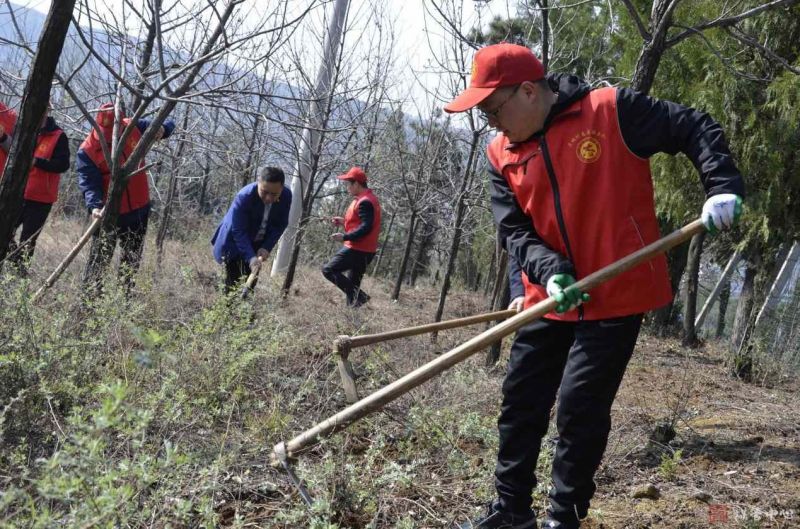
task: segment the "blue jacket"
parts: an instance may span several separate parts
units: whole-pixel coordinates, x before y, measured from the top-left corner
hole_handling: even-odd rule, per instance
[[[240,257],[247,261],[256,256],[257,248],[254,247],[254,240],[262,221],[265,205],[258,194],[257,183],[251,183],[240,190],[237,194],[221,223],[217,228],[211,240],[215,260],[220,263],[225,259],[231,259]],[[292,199],[292,192],[285,185],[278,201],[272,204],[269,214],[265,237],[260,246],[268,251],[272,250],[287,226]]]
[[[101,172],[91,159],[83,149],[79,149],[76,158],[76,170],[78,177],[78,185],[84,196],[86,206],[90,212],[94,208],[101,209],[104,205],[103,181]],[[165,131],[164,135],[162,139],[169,137],[174,130],[175,124],[173,120],[169,119],[163,123]],[[139,119],[137,123],[137,127],[142,134],[148,128],[152,121],[148,119]],[[119,216],[123,223],[126,218],[133,218],[141,215],[141,211],[137,210]],[[140,209],[149,211],[149,206]]]

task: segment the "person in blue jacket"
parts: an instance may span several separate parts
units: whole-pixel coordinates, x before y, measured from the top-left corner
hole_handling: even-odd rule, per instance
[[[237,194],[211,240],[215,260],[225,266],[225,290],[228,294],[242,278],[259,269],[270,253],[287,227],[292,198],[292,193],[285,185],[285,175],[279,167],[262,167],[257,172],[257,181],[242,188]]]

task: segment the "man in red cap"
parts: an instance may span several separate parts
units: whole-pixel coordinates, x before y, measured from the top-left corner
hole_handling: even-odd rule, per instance
[[[344,182],[347,192],[354,198],[343,217],[331,217],[331,223],[335,226],[344,226],[344,233],[338,232],[331,235],[332,240],[343,242],[343,246],[322,269],[323,275],[345,293],[348,306],[359,307],[371,298],[359,288],[364,272],[376,253],[381,222],[381,209],[377,198],[367,186],[367,177],[360,167],[352,167],[348,172],[337,177]]]
[[[121,201],[116,232],[113,239],[113,246],[118,238],[121,251],[120,262],[120,269],[127,294],[133,286],[133,277],[139,268],[151,207],[149,193],[148,173],[141,169],[130,177]],[[93,218],[100,218],[103,213],[110,183],[111,171],[102,149],[102,142],[106,142],[110,150],[115,118],[113,103],[104,103],[99,109],[96,119],[99,130],[93,128],[81,145],[77,153],[76,169],[79,187],[83,193],[86,205]],[[139,119],[124,146],[120,164],[124,164],[137,145],[143,133],[150,126],[151,120]],[[172,120],[166,120],[160,129],[157,139],[163,139],[170,136],[176,126]],[[118,128],[119,134],[131,121],[122,115]],[[88,264],[83,276],[85,281],[98,281],[90,276],[91,271]]]
[[[537,521],[531,506],[537,459],[558,391],[559,401],[556,417],[558,438],[553,459],[550,499],[543,527],[551,529],[578,529],[596,488],[593,478],[605,451],[611,423],[610,409],[636,342],[644,312],[660,307],[673,299],[664,255],[634,268],[594,289],[590,295],[569,287],[577,280],[660,238],[648,158],[657,152],[684,153],[698,168],[707,197],[701,216],[710,232],[730,228],[738,219],[745,187],[718,124],[706,114],[671,102],[659,101],[629,89],[608,87],[593,90],[576,76],[546,74],[539,60],[525,47],[504,43],[479,49],[474,58],[470,86],[444,108],[448,113],[475,109],[499,133],[489,144],[491,205],[501,240],[522,277],[525,308],[553,295],[558,302],[557,311],[520,329],[513,344],[503,391],[495,482],[498,496],[486,516],[462,527],[534,529]]]

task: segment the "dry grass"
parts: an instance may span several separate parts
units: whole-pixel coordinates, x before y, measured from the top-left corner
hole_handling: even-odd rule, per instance
[[[431,321],[439,292],[430,287],[403,290],[399,304],[389,301],[391,285],[368,278],[363,285],[373,299],[363,310],[345,309],[343,296],[313,267],[300,269],[289,298],[278,297],[278,284],[264,277],[258,285],[254,303],[257,326],[267,321],[285,331],[275,353],[258,360],[242,378],[238,394],[225,397],[241,401],[223,424],[199,425],[187,420],[179,438],[197,453],[228,451],[235,456],[226,461],[210,493],[221,523],[250,527],[327,527],[444,527],[476,515],[492,494],[492,473],[496,447],[495,427],[503,370],[483,368],[483,355],[477,355],[302,455],[296,467],[320,505],[316,512],[307,512],[285,474],[266,465],[271,448],[346,406],[331,354],[336,335],[373,333]],[[690,528],[709,527],[709,504],[727,505],[729,522],[718,527],[800,527],[800,399],[796,382],[769,388],[748,385],[727,377],[719,352],[712,344],[698,350],[685,351],[675,342],[642,336],[614,407],[614,425],[605,460],[597,477],[598,487],[587,528]],[[139,281],[142,303],[153,308],[153,324],[165,329],[188,325],[217,299],[217,270],[204,235],[188,245],[168,240],[163,263],[156,267],[150,239]],[[361,394],[373,391],[477,333],[483,326],[440,333],[436,346],[426,337],[404,339],[355,350],[352,355]],[[79,236],[79,224],[54,218],[39,241],[33,281],[41,281]],[[77,295],[85,251],[44,303],[53,311],[66,310]],[[474,293],[454,292],[448,300],[446,318],[484,312],[486,302]],[[669,446],[654,446],[647,441],[655,420],[673,419],[679,435]],[[632,499],[631,488],[648,483],[656,484],[662,494],[659,500]],[[176,351],[183,369],[191,374],[192,362],[205,361],[187,351]],[[660,456],[683,450],[667,473]],[[119,337],[120,348],[129,347],[130,337]],[[544,504],[542,489],[536,495],[537,508]],[[546,471],[548,451],[543,451],[542,469]]]

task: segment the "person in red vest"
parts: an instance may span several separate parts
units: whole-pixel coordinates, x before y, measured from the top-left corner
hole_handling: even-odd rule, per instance
[[[39,131],[34,156],[34,162],[29,174],[25,190],[22,210],[15,226],[15,230],[21,226],[20,241],[18,246],[12,239],[10,246],[9,261],[15,264],[21,275],[27,275],[27,268],[35,248],[37,240],[54,204],[57,200],[61,173],[67,172],[70,165],[70,154],[68,137],[49,114],[51,108],[48,104],[48,111],[43,118]],[[4,166],[16,119],[16,115],[6,107],[0,105],[0,167]]]
[[[4,169],[11,143],[11,138],[16,124],[17,116],[16,112],[0,102],[0,171],[1,173]]]
[[[527,47],[504,43],[481,48],[474,57],[470,86],[444,108],[448,113],[476,110],[498,133],[488,147],[491,206],[497,227],[512,266],[512,276],[521,275],[525,308],[551,296],[558,302],[557,311],[520,329],[515,337],[503,386],[503,400],[498,424],[499,448],[495,474],[496,497],[485,516],[464,524],[464,528],[532,529],[538,525],[531,503],[538,457],[557,393],[559,397],[556,419],[558,438],[553,459],[549,504],[542,526],[548,529],[578,529],[597,487],[593,479],[606,447],[611,424],[611,407],[637,340],[644,312],[669,304],[673,296],[664,255],[642,264],[593,289],[590,295],[569,287],[577,280],[657,240],[660,236],[655,211],[649,158],[657,152],[684,153],[697,168],[707,197],[700,216],[711,233],[732,227],[740,216],[744,185],[719,125],[708,114],[671,102],[657,100],[627,88],[605,87],[594,89],[573,75],[545,74],[542,64]]]
[[[121,251],[120,262],[120,269],[126,289],[129,293],[133,285],[133,277],[139,267],[151,207],[150,202],[148,176],[146,171],[141,170],[131,176],[122,197],[113,245],[118,239]],[[102,151],[101,138],[96,129],[92,129],[78,150],[76,167],[79,187],[84,195],[85,203],[94,219],[102,216],[110,183],[110,169]],[[114,122],[114,106],[110,102],[101,106],[96,116],[96,120],[110,149]],[[124,163],[134,150],[140,139],[142,134],[150,125],[151,120],[139,119],[124,147],[120,163]],[[170,136],[176,126],[172,120],[166,120],[161,128],[157,139],[163,139]],[[120,132],[130,123],[130,119],[123,117],[118,128]],[[89,280],[89,270],[88,265],[84,275],[84,280]]]
[[[344,182],[347,191],[354,199],[347,209],[344,217],[331,217],[331,223],[335,226],[343,226],[344,232],[338,232],[331,235],[332,240],[343,242],[343,246],[322,269],[323,276],[345,293],[348,306],[358,307],[369,301],[370,297],[360,289],[361,280],[366,269],[376,253],[381,223],[381,209],[378,199],[367,185],[367,177],[360,167],[352,167],[348,172],[337,177]]]

